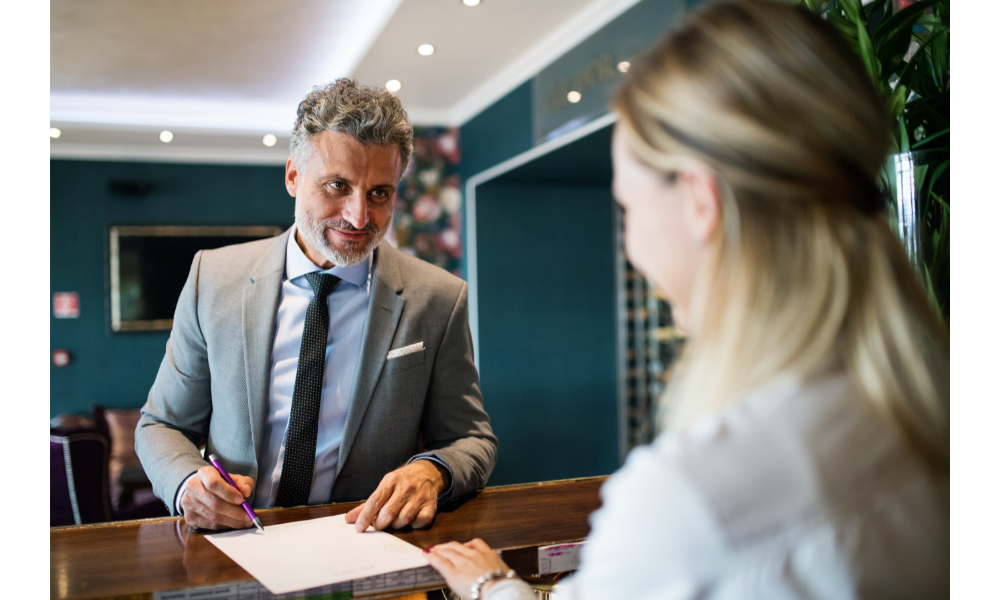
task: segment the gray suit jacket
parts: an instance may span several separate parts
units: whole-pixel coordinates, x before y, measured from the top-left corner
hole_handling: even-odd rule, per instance
[[[453,474],[453,497],[484,486],[495,465],[498,445],[484,408],[473,358],[467,311],[467,284],[441,269],[402,253],[383,241],[378,250],[355,385],[345,427],[331,499],[335,502],[365,499],[376,488],[383,476],[418,455],[420,446],[448,464]],[[206,452],[215,454],[228,471],[257,479],[268,403],[272,348],[289,231],[277,237],[198,253],[179,299],[166,352],[136,429],[136,450],[158,496],[174,511],[175,492],[186,477],[207,464],[196,445],[204,435],[208,439]],[[389,351],[422,341],[426,350],[387,360]]]

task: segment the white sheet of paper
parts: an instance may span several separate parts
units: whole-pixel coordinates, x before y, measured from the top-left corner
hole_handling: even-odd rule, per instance
[[[393,536],[370,528],[367,532],[357,533],[353,524],[346,523],[344,514],[330,517],[277,525],[268,525],[263,532],[253,529],[206,535],[207,539],[262,584],[273,594],[280,594],[428,565],[422,550]]]

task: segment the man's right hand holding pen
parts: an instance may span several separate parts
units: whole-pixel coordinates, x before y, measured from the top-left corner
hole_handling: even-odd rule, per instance
[[[225,529],[242,529],[255,526],[242,506],[245,498],[249,497],[254,488],[255,482],[249,477],[231,473],[232,480],[240,488],[239,492],[225,480],[213,465],[205,465],[184,483],[180,504],[185,522],[192,527],[214,530]]]

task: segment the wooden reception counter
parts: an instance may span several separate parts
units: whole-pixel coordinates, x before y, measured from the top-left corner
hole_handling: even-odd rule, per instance
[[[92,525],[53,528],[50,533],[50,594],[52,598],[89,600],[109,598],[150,599],[154,593],[227,583],[252,581],[252,577],[204,538],[203,532],[190,530],[179,517]],[[600,506],[598,491],[605,478],[599,477],[524,485],[487,488],[472,496],[444,506],[429,529],[390,531],[393,535],[422,548],[454,540],[464,542],[478,537],[501,552],[508,563],[521,574],[538,574],[537,547],[579,541],[589,533],[588,515]],[[269,509],[258,511],[264,526],[330,516],[348,512],[357,502],[288,509]]]

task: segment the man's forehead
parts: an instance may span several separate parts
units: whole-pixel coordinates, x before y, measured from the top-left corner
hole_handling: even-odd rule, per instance
[[[321,132],[312,141],[312,151],[308,159],[308,169],[318,177],[337,175],[344,178],[359,177],[365,174],[376,175],[381,172],[385,178],[392,180],[386,183],[393,184],[401,174],[401,158],[399,148],[394,145],[370,145],[361,143],[348,135],[331,132]],[[325,133],[329,133],[338,137],[320,137]]]

